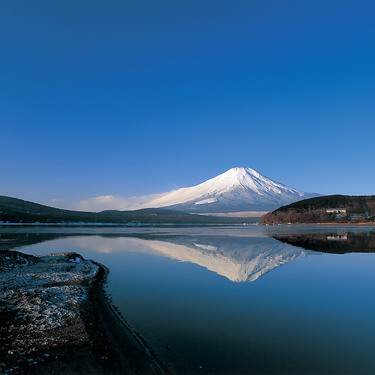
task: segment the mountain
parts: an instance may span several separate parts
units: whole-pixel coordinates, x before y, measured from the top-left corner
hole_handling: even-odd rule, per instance
[[[103,211],[98,213],[94,212],[75,211],[55,208],[11,197],[4,196],[0,196],[0,222],[21,223],[92,223],[125,224],[139,223],[150,224],[225,224],[248,223],[256,221],[252,218],[222,218],[205,216],[192,214],[166,209],[157,208],[143,209],[131,211]]]
[[[163,207],[186,212],[199,213],[238,212],[243,211],[271,211],[281,206],[304,199],[318,196],[320,194],[309,193],[303,192],[276,182],[264,176],[250,168],[237,168],[230,169],[226,172],[203,183],[192,187],[182,188],[177,190],[151,197],[149,200],[137,206],[137,208]]]

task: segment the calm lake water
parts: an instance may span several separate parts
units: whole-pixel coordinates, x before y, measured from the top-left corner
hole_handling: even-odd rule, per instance
[[[100,262],[109,268],[108,291],[128,322],[141,333],[162,359],[178,374],[375,374],[375,254],[367,251],[375,251],[375,227],[315,227],[311,226],[287,227],[238,226],[234,227],[176,227],[116,228],[0,228],[0,246],[12,243],[11,239],[22,241],[16,249],[29,254],[44,254],[63,251],[77,251],[86,258]],[[346,251],[361,251],[356,253],[336,254]]]

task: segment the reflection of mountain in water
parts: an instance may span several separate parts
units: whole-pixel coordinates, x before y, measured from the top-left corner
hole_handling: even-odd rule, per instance
[[[16,248],[21,251],[23,246],[57,239],[70,238],[70,250],[88,249],[99,252],[106,253],[128,251],[134,251],[161,255],[184,262],[190,262],[196,264],[236,282],[249,282],[254,281],[264,274],[282,265],[297,259],[305,257],[310,252],[279,242],[272,238],[262,237],[245,237],[218,235],[211,236],[199,235],[179,235],[175,236],[131,234],[107,235],[97,233],[90,235],[83,233],[54,233],[0,234],[0,249],[7,249]],[[59,247],[59,251],[64,250]]]
[[[287,243],[295,246],[302,247],[308,250],[342,254],[342,253],[357,252],[375,252],[375,232],[368,231],[370,232],[354,233],[350,232],[340,233],[330,233],[287,235],[275,235],[274,238],[284,243]]]
[[[145,241],[147,246],[166,256],[181,261],[194,263],[225,277],[234,282],[251,282],[256,280],[261,276],[270,271],[284,264],[300,258],[307,256],[309,252],[280,243],[271,238],[252,238],[230,237],[178,237],[166,240],[149,240]]]

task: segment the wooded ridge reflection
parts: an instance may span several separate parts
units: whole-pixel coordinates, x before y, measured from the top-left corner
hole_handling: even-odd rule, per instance
[[[375,252],[375,232],[371,231],[361,233],[345,232],[341,233],[307,234],[279,235],[275,235],[272,237],[284,243],[310,250],[323,252],[340,254],[354,252],[364,252],[366,253]]]

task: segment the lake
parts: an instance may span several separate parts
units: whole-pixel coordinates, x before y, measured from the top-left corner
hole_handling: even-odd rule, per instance
[[[249,226],[153,227],[72,228],[62,227],[0,227],[0,248],[9,247],[30,254],[39,255],[64,251],[75,251],[108,267],[110,271],[107,290],[126,319],[147,341],[176,374],[375,374],[375,252],[375,227],[357,226],[283,226],[267,227]]]

